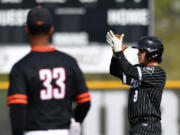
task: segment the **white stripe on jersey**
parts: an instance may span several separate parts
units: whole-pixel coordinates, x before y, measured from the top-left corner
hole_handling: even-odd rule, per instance
[[[127,79],[125,74],[123,72],[123,84],[126,84],[127,83]]]
[[[141,68],[139,67],[137,67],[138,72],[139,76],[139,81],[143,80],[142,79],[142,75]]]

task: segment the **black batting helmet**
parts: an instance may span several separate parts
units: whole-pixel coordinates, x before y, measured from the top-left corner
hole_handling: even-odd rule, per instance
[[[150,61],[157,61],[159,64],[162,60],[162,55],[164,48],[162,43],[161,40],[160,41],[157,37],[153,36],[144,36],[146,37],[142,37],[138,42],[136,46],[133,47],[136,48],[140,50],[146,50],[147,54],[146,52],[146,58]]]

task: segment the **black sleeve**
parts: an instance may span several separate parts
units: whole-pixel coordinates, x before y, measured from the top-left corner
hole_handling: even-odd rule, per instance
[[[122,51],[116,53],[116,57],[120,58],[119,59],[119,63],[120,67],[121,68],[123,73],[127,76],[128,76],[137,80],[139,80],[138,68],[135,66],[131,65],[125,57]]]
[[[114,55],[113,55],[111,59],[110,68],[110,74],[114,76],[122,79],[122,73],[123,75],[121,67],[119,63],[119,58]]]
[[[16,104],[23,103],[27,104],[24,102],[27,102],[27,98],[25,100],[23,97],[24,101],[22,102],[22,96],[27,97],[27,90],[26,80],[21,67],[19,64],[15,64],[12,69],[10,73],[9,81],[10,83],[8,91],[8,97],[9,99],[7,104],[9,105],[11,104],[18,103]],[[13,98],[11,97],[16,96]],[[20,99],[21,99],[21,100],[17,100]],[[15,101],[17,102],[14,102]]]
[[[81,123],[82,123],[88,112],[90,108],[91,103],[89,102],[91,101],[83,103],[77,105],[77,106],[74,111],[74,116],[75,120]]]
[[[85,79],[82,72],[79,67],[77,63],[78,62],[75,62],[74,69],[74,88],[76,92],[75,91],[74,99],[77,104],[76,109],[75,107],[74,114],[75,120],[81,123],[83,121],[87,114],[89,110],[90,106],[91,98],[89,90],[87,86],[86,87]]]
[[[74,79],[73,78],[74,82],[74,88],[76,92],[75,94],[78,95],[83,93],[88,92],[88,90],[87,85],[86,85],[84,76],[77,62],[75,60],[73,67],[74,77],[73,75]]]
[[[10,118],[12,131],[12,135],[23,135],[24,130],[25,126],[26,109],[26,105],[22,104],[13,104],[11,105],[10,106]]]

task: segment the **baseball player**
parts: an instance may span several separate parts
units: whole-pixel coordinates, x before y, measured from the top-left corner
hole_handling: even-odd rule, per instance
[[[161,41],[157,37],[153,36],[146,36],[141,38],[135,47],[139,50],[138,54],[139,64],[134,65],[130,64],[124,55],[122,48],[123,34],[119,40],[112,31],[108,31],[106,37],[107,42],[112,46],[114,53],[111,61],[110,70],[110,74],[117,77],[121,78],[124,84],[130,85],[130,88],[128,104],[128,115],[130,126],[131,127],[129,133],[131,135],[161,135],[161,114],[160,107],[163,90],[165,84],[166,78],[166,74],[164,70],[158,65],[162,60],[163,49],[163,45]]]
[[[14,65],[11,71],[10,76],[10,86],[8,92],[7,103],[10,108],[10,117],[12,129],[12,135],[76,135],[80,134],[80,123],[82,123],[88,112],[90,107],[90,103],[91,99],[89,91],[85,83],[84,77],[75,59],[72,57],[58,50],[53,46],[49,45],[49,40],[54,30],[52,23],[52,18],[50,12],[45,8],[37,7],[30,10],[27,17],[27,25],[25,28],[27,35],[29,39],[32,50],[25,56]],[[77,103],[74,109],[72,106],[72,102],[74,101]]]

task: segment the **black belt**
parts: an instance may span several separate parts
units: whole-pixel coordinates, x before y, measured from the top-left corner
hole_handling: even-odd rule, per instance
[[[160,119],[156,117],[141,117],[143,118],[138,118],[130,119],[129,121],[131,126],[133,126],[140,123],[151,123],[160,121]]]

